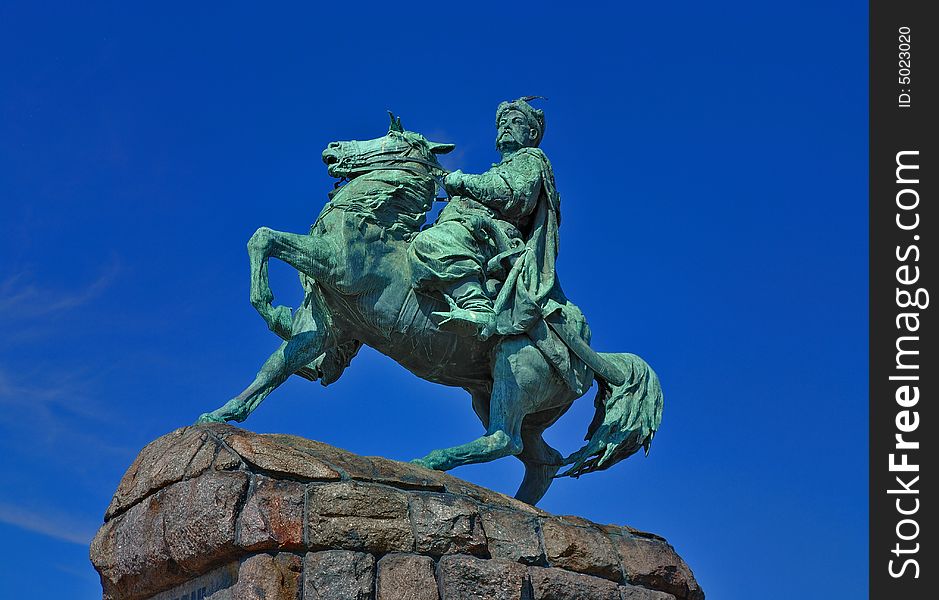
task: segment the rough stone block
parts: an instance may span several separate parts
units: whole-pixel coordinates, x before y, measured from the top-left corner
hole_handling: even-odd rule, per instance
[[[676,600],[674,595],[665,592],[653,590],[641,587],[628,585],[620,586],[621,600]]]
[[[667,592],[682,600],[703,600],[704,596],[691,571],[685,563],[668,543],[657,537],[649,538],[632,535],[611,535],[610,537],[621,560],[626,582],[633,584]]]
[[[488,547],[491,557],[506,559],[516,562],[541,565],[545,563],[545,555],[539,534],[539,522],[534,516],[528,513],[521,513],[501,508],[482,506],[480,510],[483,529],[486,535]]]
[[[617,584],[608,580],[554,568],[531,567],[529,571],[533,593],[533,600],[621,600],[620,593]]]
[[[343,473],[347,478],[359,481],[381,483],[404,489],[413,489],[443,491],[442,473],[408,463],[404,463],[381,457],[366,457],[319,442],[285,434],[269,434],[262,436],[282,446],[288,446],[324,461]]]
[[[340,480],[340,474],[326,463],[310,455],[285,444],[280,444],[266,436],[243,431],[239,431],[226,437],[227,444],[251,465],[268,473],[288,475],[295,478],[311,480]]]
[[[258,554],[245,559],[240,565],[237,582],[231,587],[210,596],[211,600],[300,600],[300,583],[302,568],[301,558],[295,554],[281,553],[274,556],[267,554]]]
[[[608,537],[597,528],[571,524],[563,517],[547,518],[542,521],[542,533],[549,566],[564,568],[568,570],[597,576],[617,582],[622,581],[622,572],[617,555]]]
[[[662,541],[666,541],[665,538],[653,533],[643,531],[627,525],[599,524],[595,524],[595,526],[608,535],[633,535],[650,539],[656,539]]]
[[[180,574],[169,569],[169,555],[162,534],[163,516],[160,512],[159,498],[152,496],[146,500],[132,507],[126,512],[106,523],[97,533],[91,544],[90,554],[94,565],[101,577],[104,600],[144,597],[149,592],[156,592],[184,581]]]
[[[414,536],[408,515],[408,498],[405,493],[385,486],[348,482],[312,484],[307,489],[306,542],[308,547],[316,549],[337,548],[381,553],[413,551],[414,547]]]
[[[447,492],[456,495],[465,496],[483,504],[503,507],[508,509],[540,516],[550,516],[545,511],[516,499],[483,487],[465,481],[445,473],[441,473],[441,479],[445,486]]]
[[[375,569],[375,558],[368,554],[343,550],[331,550],[327,551],[308,553],[303,560],[303,600],[373,600],[373,588]]]
[[[147,498],[107,524],[100,530],[92,543],[91,556],[102,577],[105,597],[131,600],[148,596],[199,575],[212,565],[236,557],[238,551],[234,539],[236,518],[248,484],[248,475],[240,472],[207,474],[195,479],[176,483]]]
[[[486,537],[481,526],[481,519],[476,505],[466,499],[447,494],[433,493],[411,493],[410,498],[410,512],[416,539],[416,552],[437,556],[458,553],[480,555],[485,555],[487,551]]]
[[[389,554],[380,559],[377,566],[376,593],[376,600],[440,600],[435,579],[434,571],[435,567],[433,559],[429,557],[410,554]]]
[[[200,573],[209,565],[236,554],[234,535],[236,519],[248,485],[248,477],[244,472],[217,473],[178,483],[165,490],[163,513],[164,536],[170,557],[179,567],[191,573]]]
[[[204,574],[189,580],[182,584],[149,597],[148,600],[176,600],[202,597],[206,598],[210,597],[214,600],[232,600],[230,589],[237,581],[239,577],[240,562],[235,561],[212,570]]]
[[[703,600],[703,594],[687,566],[663,538],[627,527],[595,524],[577,516],[556,517],[508,497],[442,473],[377,457],[362,457],[322,443],[286,435],[259,435],[221,423],[182,428],[149,444],[126,473],[91,548],[92,561],[100,573],[105,600],[175,600],[201,594],[225,600],[262,598],[298,600],[297,594],[332,599],[381,597],[376,600],[527,599]]]
[[[182,428],[155,440],[143,449],[125,473],[105,514],[105,520],[111,519],[148,495],[184,479],[197,477],[213,465],[218,470],[228,470],[236,468],[240,463],[240,458],[222,445],[218,438],[218,431],[228,427],[224,425],[203,425]]]
[[[247,500],[238,520],[237,529],[237,543],[244,549],[253,551],[286,549],[291,550],[303,549],[303,514],[305,487],[297,482],[271,479],[263,476],[254,476]]]
[[[441,558],[438,564],[437,573],[438,588],[441,600],[531,600],[530,585],[527,568],[517,563],[500,559],[481,559],[464,555],[449,555]]]

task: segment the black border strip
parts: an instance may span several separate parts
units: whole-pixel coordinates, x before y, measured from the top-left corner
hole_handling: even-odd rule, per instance
[[[939,71],[936,41],[939,23],[926,17],[926,1],[870,0],[870,299],[870,597],[884,600],[938,598],[935,518],[937,498],[924,490],[937,487],[935,461],[939,451],[936,403],[939,399],[939,360],[933,350],[937,333],[934,303],[939,302],[937,250],[937,179],[936,128],[930,124],[939,118],[939,104],[933,79]]]

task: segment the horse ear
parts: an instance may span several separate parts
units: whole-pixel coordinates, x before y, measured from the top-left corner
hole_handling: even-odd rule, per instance
[[[429,147],[432,153],[437,154],[446,154],[450,152],[455,149],[455,144],[440,143],[428,141]]]
[[[397,132],[402,133],[404,130],[401,121],[400,117],[396,118],[394,114],[389,110],[388,112],[390,119],[389,133],[393,132]]]

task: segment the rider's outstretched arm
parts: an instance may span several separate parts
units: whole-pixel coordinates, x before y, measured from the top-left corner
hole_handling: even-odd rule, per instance
[[[518,154],[508,161],[498,164],[485,173],[477,175],[463,175],[462,182],[466,195],[496,210],[509,220],[517,220],[528,216],[535,210],[542,185],[543,164],[535,153],[524,152]]]

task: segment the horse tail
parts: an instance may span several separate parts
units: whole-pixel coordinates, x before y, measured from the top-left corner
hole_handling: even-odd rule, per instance
[[[595,400],[596,412],[585,436],[586,445],[566,458],[564,464],[571,466],[557,477],[570,476],[576,478],[584,474],[606,469],[637,452],[641,448],[648,454],[655,433],[660,426],[663,407],[663,393],[657,376],[650,366],[638,356],[627,353],[601,353],[604,357],[619,367],[626,376],[623,385],[615,385],[597,377],[598,390]]]

